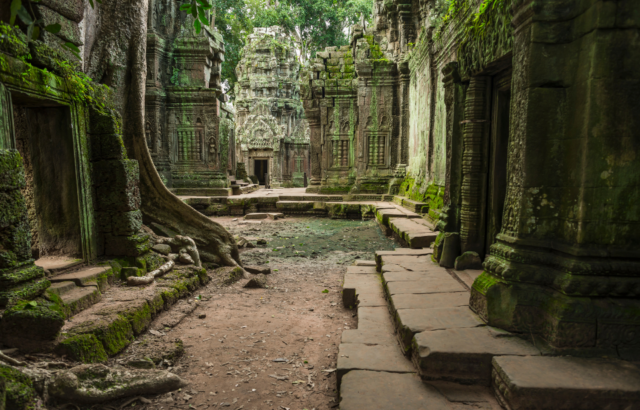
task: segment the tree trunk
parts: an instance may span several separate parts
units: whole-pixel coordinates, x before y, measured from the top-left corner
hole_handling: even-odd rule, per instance
[[[142,210],[145,221],[159,223],[183,235],[193,238],[197,244],[202,260],[232,266],[240,264],[238,248],[231,234],[223,227],[187,205],[169,191],[163,183],[154,165],[146,144],[144,125],[144,109],[146,69],[146,40],[148,0],[105,0],[100,4],[95,3],[98,15],[97,24],[89,29],[94,31],[96,41],[86,55],[90,55],[86,71],[90,77],[113,88],[116,95],[116,102],[123,119],[123,135],[129,157],[138,161],[140,172],[140,189],[142,200]]]

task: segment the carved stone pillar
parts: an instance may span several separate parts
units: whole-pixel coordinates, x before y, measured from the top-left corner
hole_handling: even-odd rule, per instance
[[[321,167],[322,157],[321,132],[320,118],[311,118],[307,117],[310,129],[310,143],[311,147],[310,151],[311,161],[311,178],[309,183],[312,187],[320,185],[322,174],[322,165]],[[307,115],[309,115],[309,111],[307,111]]]
[[[483,254],[484,233],[486,182],[487,178],[486,169],[483,163],[485,154],[483,149],[485,141],[487,115],[487,83],[489,79],[485,77],[472,77],[467,92],[465,104],[465,115],[463,137],[462,182],[461,193],[462,201],[460,235],[462,252],[473,251]]]
[[[463,116],[464,104],[464,87],[460,83],[457,62],[451,62],[442,69],[444,88],[444,99],[446,111],[446,156],[445,189],[443,199],[443,209],[437,227],[441,232],[458,232],[460,228],[459,217],[461,201],[462,171],[462,156],[463,152],[461,126],[460,122]]]
[[[398,144],[398,154],[397,163],[402,164],[408,164],[409,162],[408,144],[410,124],[409,119],[409,97],[410,75],[410,71],[408,62],[404,61],[398,64],[399,72],[399,95],[400,117],[400,128]]]
[[[577,0],[545,4],[532,0],[513,1],[513,21],[514,33],[506,197],[501,229],[484,263],[485,272],[475,280],[469,305],[491,325],[512,331],[539,335],[553,349],[569,348],[581,355],[597,354],[630,359],[640,354],[640,316],[638,310],[640,295],[640,231],[638,224],[640,201],[630,199],[629,192],[637,192],[640,177],[638,136],[640,103],[637,97],[637,74],[629,78],[626,60],[635,43],[616,19],[625,6],[631,11],[632,1],[586,3]],[[584,15],[597,15],[599,19],[583,20]],[[540,61],[553,62],[541,69]],[[605,65],[601,52],[607,55]]]

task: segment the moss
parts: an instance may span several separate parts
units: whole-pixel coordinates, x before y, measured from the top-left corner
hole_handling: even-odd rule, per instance
[[[102,344],[107,354],[111,356],[116,354],[122,350],[133,341],[133,331],[131,325],[127,319],[118,315],[111,315],[82,323],[71,329],[70,334],[75,335],[93,334]]]
[[[5,380],[6,398],[6,408],[12,410],[17,410],[36,409],[36,404],[37,394],[34,388],[32,380],[27,376],[19,371],[10,367],[0,364],[0,379]]]
[[[108,358],[107,354],[101,342],[92,334],[85,334],[70,337],[62,341],[57,348],[59,354],[66,355],[69,359],[84,363],[94,363],[105,362]]]
[[[27,46],[27,39],[17,26],[12,27],[4,22],[0,22],[0,50],[6,53],[14,56],[18,58],[29,58],[29,50]]]
[[[233,283],[236,282],[242,278],[244,273],[243,269],[239,267],[235,267],[230,271],[228,276],[225,280],[224,283],[228,285]]]
[[[0,306],[5,306],[20,300],[30,300],[42,295],[51,284],[47,279],[41,279],[36,281],[24,283],[8,289],[0,291]]]

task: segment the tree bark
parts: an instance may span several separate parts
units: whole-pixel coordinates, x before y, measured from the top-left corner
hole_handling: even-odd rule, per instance
[[[238,248],[231,234],[222,226],[196,211],[170,192],[163,183],[154,165],[146,143],[144,125],[145,108],[146,46],[148,0],[104,0],[102,4],[94,3],[99,14],[96,26],[91,28],[95,33],[96,42],[92,45],[86,73],[95,80],[114,88],[116,104],[123,118],[123,136],[129,157],[138,161],[140,172],[140,189],[142,200],[141,208],[145,222],[157,222],[183,235],[191,237],[197,244],[202,260],[230,266],[240,265]]]

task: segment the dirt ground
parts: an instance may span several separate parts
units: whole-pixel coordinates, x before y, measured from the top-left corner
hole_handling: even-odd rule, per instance
[[[338,407],[335,369],[342,330],[357,327],[355,313],[343,307],[341,301],[341,281],[347,266],[353,264],[356,259],[373,260],[374,250],[393,250],[396,243],[384,236],[375,221],[333,220],[325,218],[288,218],[279,220],[245,221],[240,218],[223,217],[214,219],[232,232],[254,243],[263,238],[266,244],[240,250],[243,264],[268,266],[272,269],[267,289],[244,289],[236,285],[226,286],[222,283],[228,270],[220,269],[211,283],[199,290],[192,300],[173,308],[192,312],[173,328],[166,326],[170,319],[159,317],[152,326],[153,332],[142,339],[144,344],[173,342],[177,337],[183,341],[185,350],[182,359],[165,361],[165,365],[189,382],[189,386],[180,391],[154,398],[148,408],[159,409],[181,408],[247,410],[275,409],[280,410],[324,410]]]

